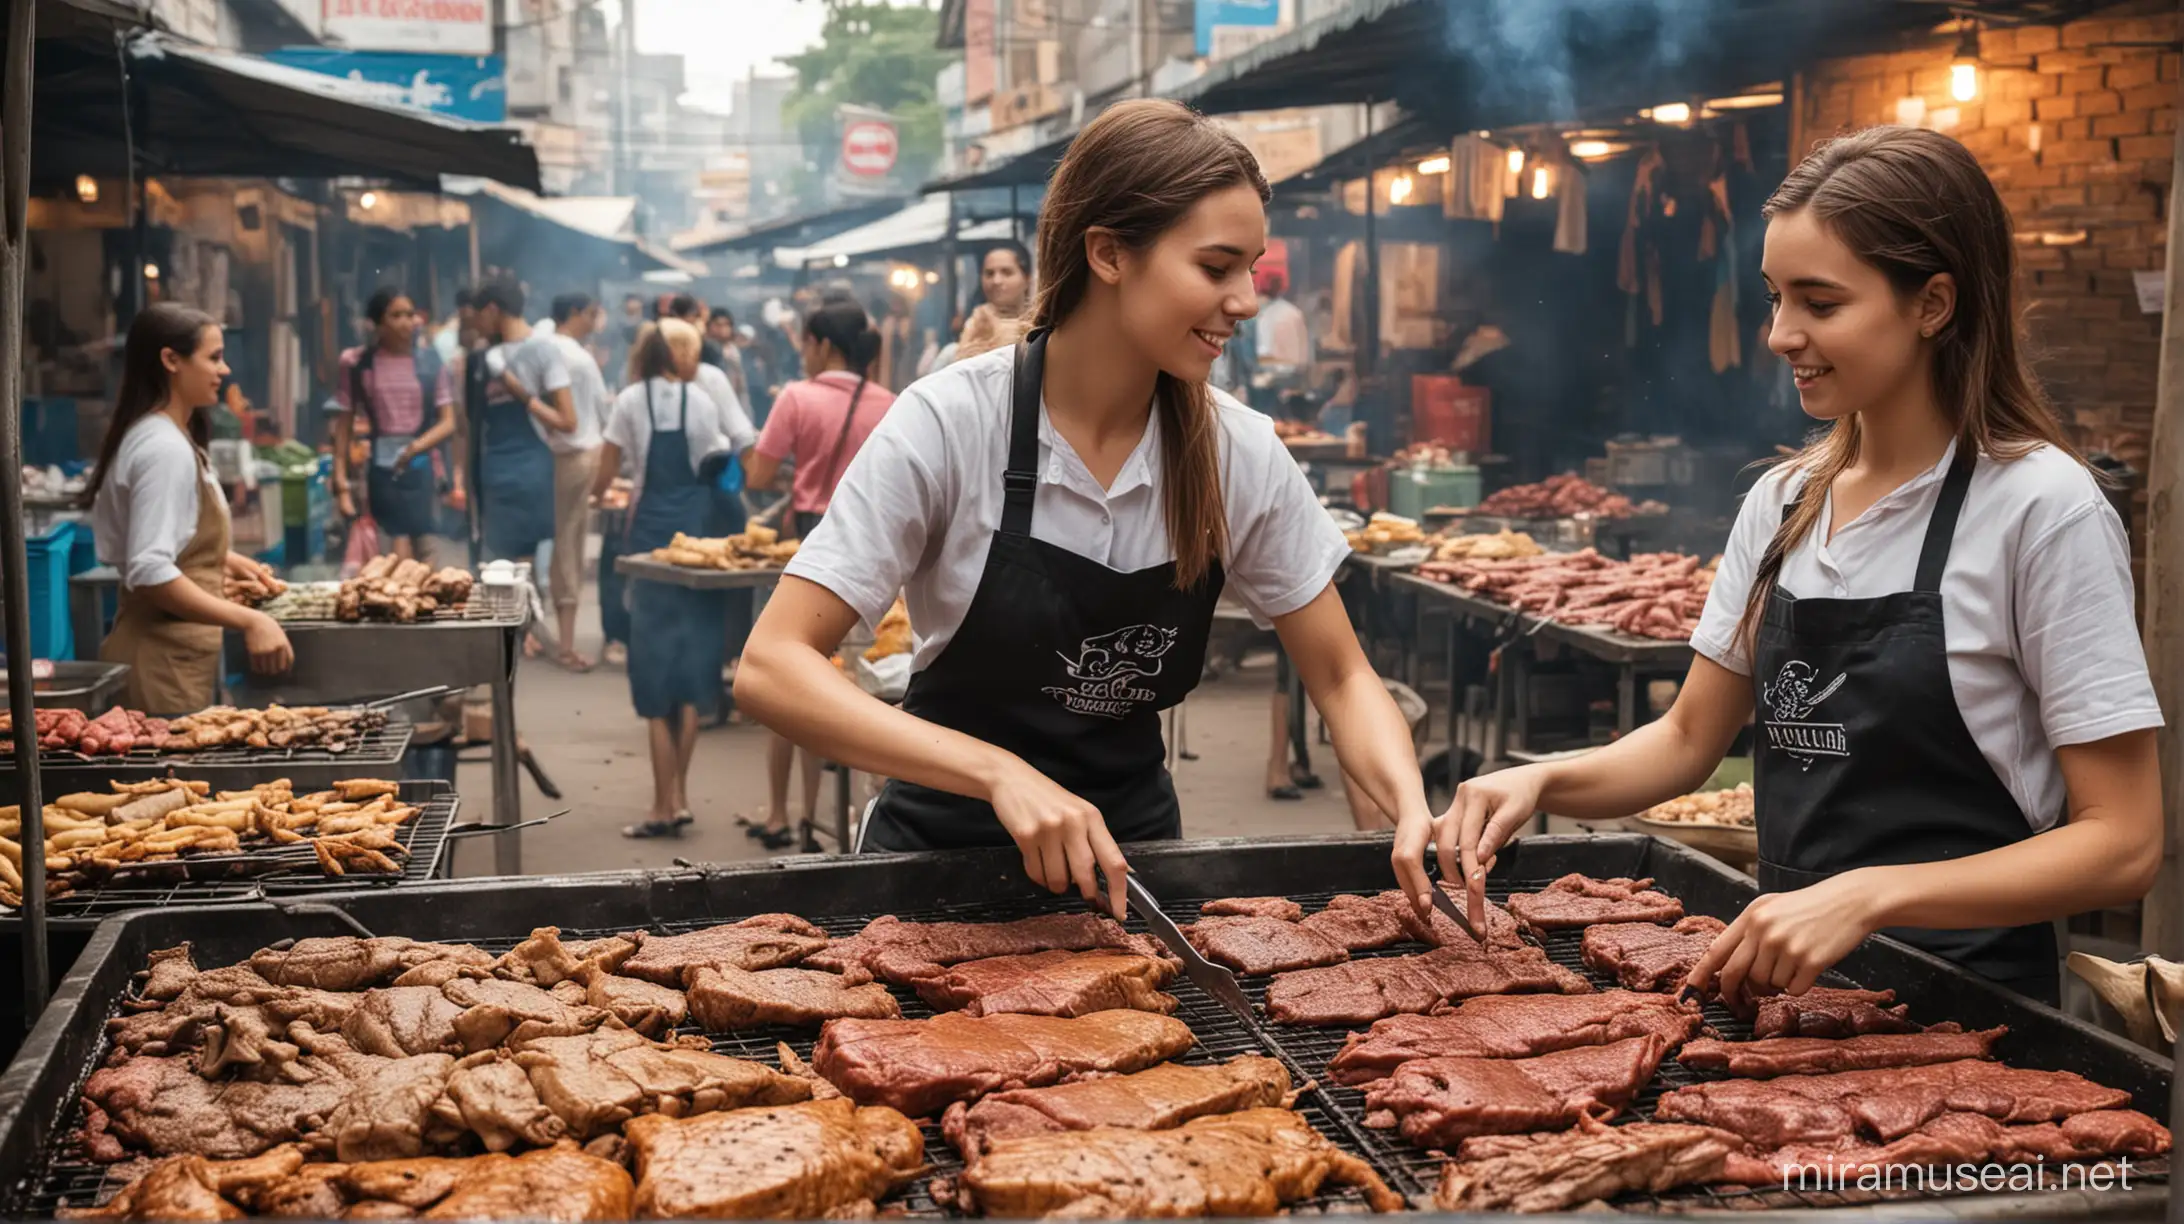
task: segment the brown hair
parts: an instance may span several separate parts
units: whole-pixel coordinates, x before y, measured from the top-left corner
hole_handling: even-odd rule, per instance
[[[122,375],[115,407],[110,417],[95,467],[82,496],[82,504],[89,506],[101,490],[126,434],[138,421],[158,410],[167,398],[170,380],[161,355],[168,349],[185,358],[194,356],[206,342],[207,334],[220,331],[220,323],[207,313],[171,301],[149,304],[134,317],[124,344]],[[187,432],[200,452],[209,444],[210,431],[202,408],[190,413]]]
[[[1174,101],[1142,99],[1113,104],[1078,135],[1055,172],[1043,204],[1037,245],[1039,290],[1031,325],[1046,329],[1064,322],[1083,300],[1092,279],[1085,238],[1093,227],[1110,231],[1124,247],[1138,252],[1151,246],[1205,196],[1236,186],[1250,186],[1264,203],[1272,194],[1252,154],[1239,140],[1211,120]],[[1155,405],[1161,421],[1166,522],[1176,556],[1178,588],[1195,586],[1229,548],[1219,464],[1219,424],[1205,384],[1182,381],[1162,371],[1156,379]]]
[[[1955,430],[1958,446],[2006,463],[2045,443],[2077,457],[2023,352],[2014,294],[2015,260],[2011,218],[1987,176],[1963,144],[1931,130],[1879,125],[1822,142],[1791,172],[1764,208],[1769,220],[1806,210],[1862,260],[1885,274],[1898,294],[1916,293],[1938,274],[1951,274],[1957,290],[1954,314],[1934,338],[1933,390]],[[1737,632],[1748,648],[1787,556],[1815,528],[1832,483],[1859,455],[1860,425],[1854,412],[1784,462],[1805,476],[1793,510],[1778,528],[1758,564]]]

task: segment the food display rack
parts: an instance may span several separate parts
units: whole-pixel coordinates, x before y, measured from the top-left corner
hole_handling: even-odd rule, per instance
[[[339,754],[316,746],[285,748],[222,747],[190,752],[164,752],[147,748],[122,754],[93,756],[69,751],[41,750],[40,759],[41,791],[47,803],[59,796],[84,791],[104,791],[112,781],[138,781],[170,775],[208,781],[214,790],[239,790],[285,778],[300,792],[327,789],[337,780],[367,777],[394,778],[400,770],[415,727],[399,710],[389,710],[386,725],[359,735]],[[12,755],[0,756],[0,805],[18,803],[21,785]]]
[[[49,1217],[60,1207],[89,1207],[106,1192],[107,1168],[86,1162],[69,1134],[82,1121],[81,1083],[105,1052],[104,1021],[116,1012],[151,951],[189,940],[203,966],[230,964],[279,938],[370,933],[475,943],[493,952],[511,947],[534,926],[554,924],[575,938],[632,930],[685,931],[763,911],[795,911],[842,936],[882,912],[912,919],[999,920],[1082,905],[1046,894],[1024,877],[1015,850],[782,859],[671,871],[452,882],[412,890],[319,897],[308,910],[245,905],[134,912],[101,924],[0,1085],[0,1168],[13,1176],[0,1187],[0,1215]],[[2016,1066],[2074,1071],[2132,1094],[2135,1108],[2166,1117],[2173,1070],[2168,1060],[1906,946],[1876,936],[1841,962],[1843,979],[1895,989],[1917,1018],[2012,1029],[1996,1052]],[[1313,907],[1333,890],[1376,891],[1390,886],[1386,837],[1259,838],[1131,847],[1131,866],[1174,915],[1187,919],[1203,898],[1285,893]],[[1184,980],[1170,986],[1201,1043],[1184,1061],[1217,1061],[1245,1053],[1275,1055],[1316,1082],[1298,1100],[1299,1111],[1331,1141],[1367,1159],[1396,1190],[1419,1202],[1435,1185],[1440,1158],[1364,1125],[1360,1091],[1331,1085],[1324,1071],[1346,1030],[1241,1023]],[[1830,1218],[1970,1219],[2158,1216],[2167,1201],[2166,1161],[2135,1162],[2131,1191],[1977,1195],[1875,1204],[1853,1193],[1703,1187],[1616,1199],[1617,1208],[1781,1218],[1780,1210],[1831,1209]],[[1598,876],[1653,876],[1693,912],[1730,918],[1755,895],[1752,881],[1672,842],[1627,835],[1530,837],[1507,848],[1490,892],[1498,899],[1574,870]],[[771,1062],[777,1039],[809,1056],[813,1030],[765,1029],[712,1037],[716,1051]],[[1705,1078],[1669,1061],[1620,1120],[1649,1117],[1662,1091]],[[882,1215],[945,1216],[920,1179],[880,1204]],[[1551,959],[1602,982],[1579,964],[1576,933],[1564,933],[1544,945]],[[1353,1191],[1293,1204],[1294,1213],[1363,1210]],[[927,1156],[937,1174],[960,1166],[929,1125]],[[1749,1034],[1726,1010],[1709,1007],[1708,1021],[1731,1037]],[[903,994],[906,1015],[930,1014],[913,994]],[[1247,992],[1262,1003],[1266,978],[1246,978]]]
[[[615,563],[616,572],[634,580],[653,582],[695,590],[724,590],[769,587],[777,584],[785,571],[780,566],[739,570],[702,569],[675,565],[655,560],[647,554],[617,556]]]

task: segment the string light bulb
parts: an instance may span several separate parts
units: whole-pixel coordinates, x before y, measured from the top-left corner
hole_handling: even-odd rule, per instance
[[[75,191],[78,198],[84,204],[95,204],[99,197],[99,189],[97,181],[92,175],[80,174],[75,178]]]
[[[1551,179],[1548,167],[1542,165],[1534,169],[1532,179],[1531,196],[1536,200],[1546,200],[1551,194]]]
[[[1614,149],[1607,141],[1595,140],[1584,140],[1571,143],[1569,147],[1572,156],[1581,160],[1587,160],[1608,156]]]
[[[1414,188],[1414,181],[1409,174],[1398,174],[1391,180],[1389,188],[1389,199],[1391,204],[1396,205],[1403,204],[1411,198]]]
[[[1452,161],[1450,157],[1445,155],[1429,158],[1418,163],[1416,167],[1417,173],[1424,176],[1433,176],[1447,173],[1451,169]]]
[[[1689,103],[1683,101],[1659,105],[1651,108],[1649,117],[1655,122],[1668,125],[1680,125],[1690,122],[1692,115],[1692,109]]]
[[[1973,101],[1979,94],[1978,64],[1979,60],[1978,28],[1975,22],[1967,19],[1960,22],[1960,37],[1950,70],[1950,93],[1953,100],[1962,103]]]
[[[1508,172],[1513,175],[1522,173],[1525,163],[1526,155],[1524,149],[1520,147],[1513,147],[1507,151],[1507,162]]]
[[[376,192],[368,190],[362,193],[359,198],[359,204],[365,210],[369,211],[375,209],[379,198]]]

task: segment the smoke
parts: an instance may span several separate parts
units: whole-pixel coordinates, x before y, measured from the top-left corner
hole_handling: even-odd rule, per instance
[[[1708,26],[1722,22],[1736,6],[1734,0],[1487,0],[1444,5],[1447,50],[1472,68],[1468,83],[1473,102],[1493,112],[1509,111],[1517,118],[1569,119],[1578,117],[1581,99],[1599,99],[1603,86],[1631,88],[1672,79],[1707,42]]]

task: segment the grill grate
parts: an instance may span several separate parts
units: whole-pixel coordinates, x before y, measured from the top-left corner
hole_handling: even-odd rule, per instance
[[[196,776],[196,771],[243,767],[257,772],[289,765],[326,765],[363,770],[372,767],[398,767],[408,747],[414,728],[406,716],[391,710],[386,724],[355,737],[344,751],[332,752],[322,747],[278,748],[228,747],[191,752],[166,752],[143,748],[123,754],[92,756],[70,751],[40,750],[41,769],[73,770],[84,769],[122,772],[171,770]],[[0,755],[0,774],[16,769],[12,755]],[[218,784],[220,775],[213,773],[207,780]]]
[[[333,877],[322,874],[310,845],[296,844],[210,858],[180,860],[189,870],[207,873],[199,878],[158,878],[127,875],[47,901],[48,918],[102,917],[137,909],[243,902],[314,893],[349,892],[363,888],[400,886],[429,880],[436,875],[458,807],[458,796],[445,781],[402,782],[401,797],[421,809],[402,829],[399,841],[410,852],[400,875],[360,874]],[[224,867],[235,871],[229,878],[213,878]],[[13,913],[0,906],[0,915]]]
[[[1178,1015],[1197,1035],[1200,1043],[1179,1061],[1207,1065],[1245,1054],[1281,1056],[1311,1081],[1295,1107],[1316,1129],[1339,1146],[1366,1158],[1398,1193],[1425,1207],[1438,1180],[1443,1157],[1412,1146],[1393,1133],[1366,1129],[1362,1090],[1331,1083],[1326,1066],[1350,1029],[1285,1026],[1262,1022],[1256,1033],[1185,979],[1167,987],[1182,1003]],[[1945,1194],[1799,1191],[1770,1188],[1696,1187],[1660,1195],[1630,1194],[1611,1201],[1618,1210],[1648,1212],[1848,1206],[1890,1200],[1949,1197]],[[92,1207],[109,1196],[127,1178],[110,1178],[108,1169],[90,1161],[73,1139],[61,1139],[38,1175],[18,1182],[8,1200],[14,1216],[50,1217],[60,1209]],[[932,1199],[931,1178],[956,1176],[963,1166],[931,1123],[923,1126],[928,1174],[879,1204],[882,1217],[947,1218],[959,1214]],[[773,1065],[778,1042],[809,1060],[817,1031],[777,1026],[707,1036],[714,1051]],[[1068,908],[1051,901],[984,903],[898,914],[907,921],[1001,921]],[[1647,1120],[1664,1091],[1721,1076],[1691,1071],[1670,1059],[1616,1122]],[[1345,1188],[1295,1202],[1289,1211],[1302,1214],[1350,1214],[1370,1211],[1361,1194]],[[1559,932],[1544,941],[1548,957],[1606,988],[1615,983],[1581,965],[1577,932]],[[1715,1003],[1706,1006],[1707,1024],[1729,1040],[1749,1039],[1749,1026]],[[872,916],[814,916],[810,920],[837,938],[856,933]],[[650,929],[663,934],[683,933],[730,920],[732,916],[655,922]],[[935,1010],[908,990],[893,988],[905,1018],[930,1017]],[[103,1048],[69,1094],[72,1133],[85,1120],[80,1085],[106,1053]],[[1502,880],[1490,886],[1491,899],[1504,902],[1510,892],[1537,890],[1548,881]],[[2166,1160],[2132,1165],[2143,1181],[2166,1182]],[[606,937],[627,928],[569,928],[562,933],[569,940]],[[471,941],[496,955],[515,946],[521,935]],[[1266,977],[1240,978],[1249,997],[1263,1009]],[[1202,899],[1170,899],[1171,915],[1187,922]],[[1310,912],[1322,908],[1335,893],[1291,895]],[[1358,958],[1416,953],[1416,944],[1357,954]],[[1144,930],[1133,917],[1128,929]],[[1832,976],[1826,984],[1850,984]]]

